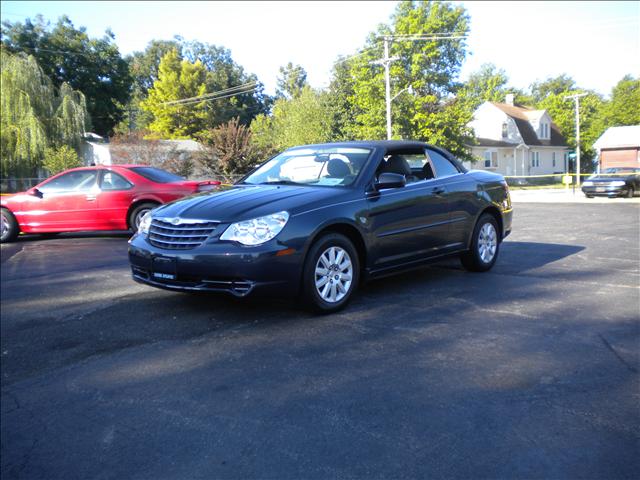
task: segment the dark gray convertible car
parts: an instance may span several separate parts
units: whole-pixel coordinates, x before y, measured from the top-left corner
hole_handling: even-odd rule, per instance
[[[494,265],[503,239],[510,233],[512,209],[507,185],[502,176],[484,171],[468,171],[447,151],[421,142],[401,141],[372,141],[310,145],[291,148],[262,164],[236,184],[224,190],[194,196],[159,207],[144,217],[136,235],[130,240],[129,255],[134,280],[150,285],[171,290],[226,292],[240,297],[259,291],[276,295],[301,295],[308,305],[325,312],[335,311],[347,304],[360,281],[408,269],[445,256],[458,255],[464,267],[472,271],[486,271]]]

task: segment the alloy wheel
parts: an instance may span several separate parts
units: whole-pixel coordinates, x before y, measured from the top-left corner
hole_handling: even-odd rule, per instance
[[[343,299],[348,293],[352,286],[353,276],[353,265],[350,257],[346,250],[338,246],[331,246],[324,251],[319,257],[315,267],[315,287],[319,295],[325,302],[332,303],[336,303]]]
[[[0,227],[0,237],[3,238],[7,235],[10,227],[9,222],[9,220],[3,210],[1,214]]]
[[[492,223],[485,223],[480,230],[478,240],[478,252],[481,260],[485,263],[490,263],[494,258],[497,248],[497,233]]]

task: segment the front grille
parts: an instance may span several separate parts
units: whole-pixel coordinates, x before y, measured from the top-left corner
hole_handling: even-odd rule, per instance
[[[168,219],[154,218],[151,224],[148,238],[150,243],[159,248],[174,250],[183,250],[195,248],[200,245],[213,233],[219,223],[214,221],[186,219],[179,219],[177,223]]]

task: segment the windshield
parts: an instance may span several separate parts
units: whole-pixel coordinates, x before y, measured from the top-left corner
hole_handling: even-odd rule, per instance
[[[270,160],[244,179],[241,183],[250,184],[283,184],[344,187],[353,184],[372,151],[365,148],[325,148],[319,147],[288,150]]]
[[[161,169],[153,167],[132,167],[131,170],[149,180],[158,183],[170,183],[174,182],[183,181],[184,178]]]
[[[624,167],[615,167],[613,168],[609,168],[605,169],[602,173],[607,174],[629,174],[640,173],[640,168]]]

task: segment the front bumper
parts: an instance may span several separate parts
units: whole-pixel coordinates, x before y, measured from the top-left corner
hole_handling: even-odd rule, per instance
[[[628,185],[614,186],[606,185],[606,184],[604,185],[582,186],[581,188],[582,192],[586,195],[593,196],[607,196],[611,197],[623,195],[626,195],[628,191]]]
[[[198,291],[227,293],[237,297],[244,297],[254,292],[282,296],[296,295],[300,284],[303,254],[280,244],[274,240],[260,246],[246,247],[228,242],[219,242],[201,245],[193,249],[176,251],[163,249],[153,246],[142,235],[136,235],[129,241],[129,257],[133,279],[137,282],[159,288],[177,291]]]

